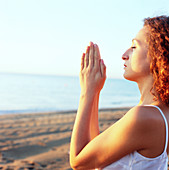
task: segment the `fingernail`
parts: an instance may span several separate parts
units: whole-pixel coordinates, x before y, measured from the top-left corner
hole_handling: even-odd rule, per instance
[[[90,45],[92,45],[94,43],[90,41]]]
[[[101,58],[101,63],[104,64],[103,58],[102,60]]]

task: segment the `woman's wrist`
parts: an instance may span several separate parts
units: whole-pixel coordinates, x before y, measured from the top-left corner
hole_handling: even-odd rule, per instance
[[[98,98],[100,93],[98,92],[99,93],[86,92],[81,92],[80,97],[81,98],[85,98],[90,99],[94,100],[92,99]]]

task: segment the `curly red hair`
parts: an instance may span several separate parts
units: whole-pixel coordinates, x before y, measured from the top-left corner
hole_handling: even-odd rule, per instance
[[[159,17],[148,18],[144,19],[144,24],[148,29],[147,38],[148,46],[148,56],[149,56],[151,60],[150,65],[150,69],[154,79],[153,90],[155,91],[154,95],[156,99],[160,98],[168,107],[169,105],[169,17],[167,16],[157,16]]]

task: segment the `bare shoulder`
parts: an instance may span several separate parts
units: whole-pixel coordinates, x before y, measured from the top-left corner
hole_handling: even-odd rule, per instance
[[[151,124],[152,122],[152,124],[156,121],[163,120],[160,118],[162,118],[160,113],[158,109],[152,106],[136,106],[132,108],[126,113],[128,114],[124,115],[133,121],[138,122],[136,123],[147,124],[145,123]]]
[[[164,121],[158,109],[154,107],[148,106],[135,106],[128,111],[123,118],[122,117],[121,123],[127,123],[133,133],[136,133],[140,135],[146,135],[145,131],[148,133],[146,134],[151,134],[155,132],[156,130],[156,132],[161,129],[158,127],[164,126]]]
[[[147,157],[154,157],[158,156],[163,152],[165,144],[165,123],[163,118],[159,110],[153,106],[136,106],[129,111],[126,116],[130,117],[131,120],[135,122],[134,125],[135,130],[143,137],[142,144],[143,144],[142,147],[138,148],[137,151],[143,155]]]
[[[139,153],[143,153],[146,156],[151,156],[158,155],[159,151],[158,151],[152,155],[148,154],[158,145],[159,145],[159,140],[156,138],[160,139],[164,135],[160,136],[161,129],[160,129],[162,120],[160,116],[161,115],[157,109],[153,107],[140,106],[136,106],[136,107],[131,108],[123,117],[104,132],[102,138],[105,141],[99,143],[104,143],[105,148],[109,148],[107,149],[110,150],[110,156],[112,159],[111,161],[113,162],[119,159],[127,154],[131,153],[134,151],[142,151]],[[155,140],[158,142],[151,142]]]
[[[117,140],[120,135],[124,135],[123,136],[125,143],[127,143],[126,141],[129,141],[129,146],[132,142],[130,141],[133,140],[133,147],[135,144],[135,147],[131,149],[138,150],[141,148],[146,148],[147,142],[151,137],[154,133],[160,131],[160,128],[158,128],[165,124],[164,123],[163,119],[160,113],[159,114],[159,110],[154,107],[140,106],[136,106],[132,108],[122,117],[122,118],[110,127],[110,131],[108,132],[112,132],[111,134],[115,133],[116,134],[118,134],[118,137],[116,137]]]

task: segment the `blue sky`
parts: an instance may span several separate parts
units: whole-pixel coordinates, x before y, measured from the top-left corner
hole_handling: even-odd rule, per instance
[[[146,17],[151,17],[159,15],[169,15],[168,9],[169,5],[169,0],[141,0],[137,1],[131,0],[82,0],[1,0],[0,3],[0,72],[24,73],[39,74],[68,75],[79,76],[81,54],[82,55],[90,41],[99,44],[101,55],[107,66],[107,73],[108,77],[118,78],[122,78],[123,72],[123,62],[120,58],[125,51],[131,45],[131,41],[143,25],[143,19]]]

